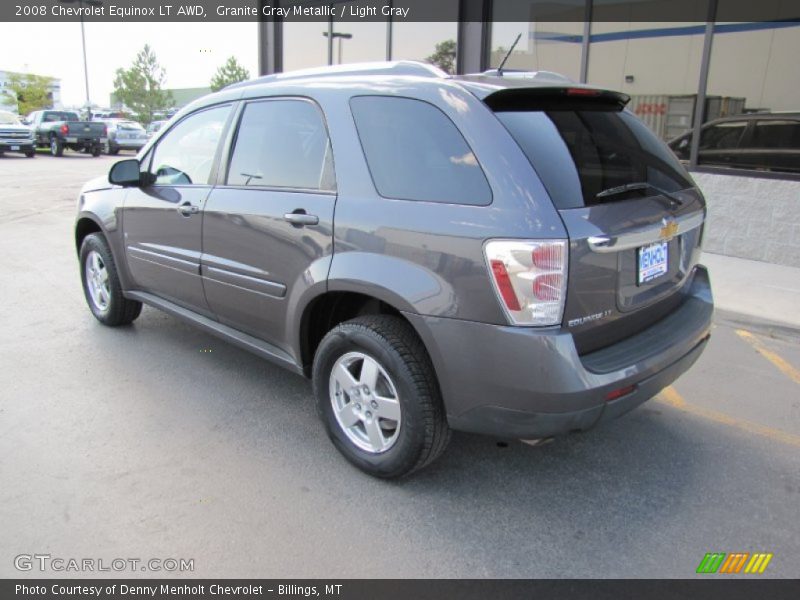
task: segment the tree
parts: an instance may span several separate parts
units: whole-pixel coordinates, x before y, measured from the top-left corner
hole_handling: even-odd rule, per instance
[[[34,111],[52,107],[52,91],[51,93],[52,78],[39,75],[11,73],[8,78],[8,84],[7,88],[17,103],[19,114],[26,115]]]
[[[438,67],[449,74],[453,74],[455,69],[456,51],[457,46],[455,40],[449,39],[436,44],[434,53],[424,60]]]
[[[235,57],[232,56],[227,59],[226,63],[218,68],[210,83],[210,87],[213,92],[218,91],[231,84],[246,80],[250,78],[250,72],[241,66]]]
[[[137,55],[131,67],[127,69],[117,68],[114,84],[114,94],[118,100],[133,111],[140,122],[146,125],[152,121],[156,112],[169,108],[173,101],[171,93],[162,89],[165,79],[165,71],[158,62],[155,53],[146,43],[144,47]]]

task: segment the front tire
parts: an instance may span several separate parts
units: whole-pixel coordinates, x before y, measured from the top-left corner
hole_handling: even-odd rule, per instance
[[[371,315],[357,318],[338,325],[325,336],[316,352],[313,368],[313,383],[318,413],[332,442],[347,460],[368,474],[383,478],[401,477],[426,466],[438,457],[446,447],[450,434],[434,369],[422,342],[407,322],[398,317],[386,315]]]
[[[34,158],[35,156],[35,150],[33,149],[29,149],[31,150],[26,150],[24,153],[27,158]]]
[[[80,256],[81,278],[85,297],[91,311],[97,320],[108,326],[117,326],[131,324],[141,313],[142,306],[141,302],[126,299],[123,294],[113,256],[106,240],[101,234],[95,233],[87,236],[81,246]]]

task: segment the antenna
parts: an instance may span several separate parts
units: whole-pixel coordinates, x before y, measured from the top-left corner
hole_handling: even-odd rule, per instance
[[[505,56],[497,69],[497,75],[501,78],[503,75],[503,68],[508,59],[519,41],[523,33],[519,33],[517,37]]]

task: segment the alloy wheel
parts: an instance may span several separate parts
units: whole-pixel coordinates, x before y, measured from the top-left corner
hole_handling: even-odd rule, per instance
[[[377,454],[387,451],[396,443],[401,425],[401,408],[397,391],[394,383],[384,368],[373,358],[361,352],[348,352],[337,359],[331,371],[329,383],[330,398],[336,420],[348,439],[360,449],[370,453]]]

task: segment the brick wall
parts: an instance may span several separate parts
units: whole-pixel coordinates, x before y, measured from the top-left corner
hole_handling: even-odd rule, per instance
[[[704,194],[708,205],[708,216],[704,236],[703,249],[709,252],[791,266],[800,267],[800,181],[777,180],[693,172],[693,177]]]

